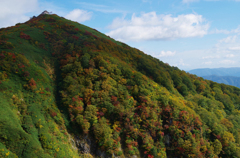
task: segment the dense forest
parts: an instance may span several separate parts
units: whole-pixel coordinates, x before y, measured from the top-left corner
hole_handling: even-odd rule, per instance
[[[39,158],[116,157],[142,157],[146,158],[187,157],[210,157],[214,158],[221,157],[240,158],[240,89],[204,79],[180,70],[123,43],[117,41],[91,28],[55,15],[39,15],[22,24],[0,29],[0,153],[0,157]]]

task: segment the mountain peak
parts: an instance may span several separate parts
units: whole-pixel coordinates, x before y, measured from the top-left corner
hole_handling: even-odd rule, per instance
[[[78,23],[45,12],[45,13],[22,24],[0,30],[0,113],[0,157],[44,157],[48,158],[57,157],[61,158],[84,157],[163,157],[239,157],[240,145],[239,129],[240,89],[206,80],[170,66],[155,58],[125,44],[117,41],[94,29]]]
[[[47,10],[43,11],[40,15],[44,15],[45,14],[49,15],[53,13],[51,12],[49,12]]]

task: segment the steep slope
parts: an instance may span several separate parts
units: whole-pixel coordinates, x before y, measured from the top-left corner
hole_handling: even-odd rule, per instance
[[[239,88],[240,88],[240,77],[228,76],[220,76],[212,75],[210,76],[202,76],[204,79],[211,80],[218,83],[223,83],[229,85],[235,86]]]
[[[4,115],[0,115],[0,156],[5,157],[93,157],[210,157],[240,157],[240,138],[239,134],[240,122],[240,89],[205,80],[170,66],[138,50],[116,41],[95,30],[85,26],[54,15],[41,15],[23,24],[17,24],[16,26],[0,30],[0,112]]]

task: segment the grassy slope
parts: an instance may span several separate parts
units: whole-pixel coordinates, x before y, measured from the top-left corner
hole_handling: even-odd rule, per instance
[[[11,49],[3,49],[5,58],[5,62],[2,66],[1,72],[6,76],[2,77],[1,86],[1,105],[0,110],[3,115],[1,115],[0,123],[1,127],[0,135],[1,142],[0,155],[4,157],[12,157],[16,156],[23,157],[43,157],[43,158],[56,156],[59,157],[78,157],[77,151],[71,147],[71,143],[62,117],[57,107],[55,97],[55,81],[50,78],[50,71],[54,71],[54,62],[51,62],[51,55],[47,40],[46,40],[42,30],[38,28],[31,28],[26,24],[22,24],[14,27],[1,30],[1,37],[11,43],[15,47]],[[26,34],[31,34],[31,40],[26,40],[19,37],[22,31]],[[32,78],[37,84],[35,88],[29,87],[29,82]],[[16,58],[15,60],[6,52],[14,52]],[[41,49],[41,44],[45,44],[45,49]],[[57,113],[57,117],[53,117],[53,113]],[[21,64],[25,67],[20,68]]]

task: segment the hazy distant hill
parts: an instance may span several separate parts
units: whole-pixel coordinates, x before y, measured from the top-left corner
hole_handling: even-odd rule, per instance
[[[240,77],[240,67],[234,67],[232,68],[212,68],[214,69],[207,68],[199,69],[195,69],[188,71],[188,72],[192,74],[196,74],[198,76],[209,76],[213,75],[220,76],[231,76]]]
[[[222,83],[238,87],[240,88],[240,77],[230,76],[220,76],[212,75],[210,76],[203,76],[204,79],[211,80],[215,82]]]
[[[218,83],[223,83],[228,85],[237,86],[235,87],[240,87],[240,67],[235,67],[231,68],[216,68],[212,69],[208,68],[200,69],[195,69],[188,71],[189,73],[194,74],[198,76],[205,78],[203,79],[211,80]]]

